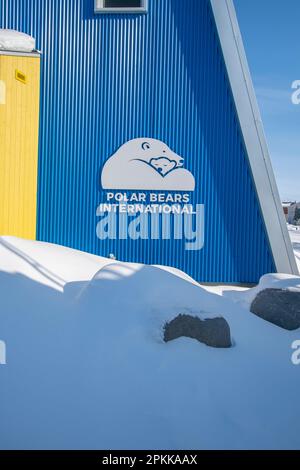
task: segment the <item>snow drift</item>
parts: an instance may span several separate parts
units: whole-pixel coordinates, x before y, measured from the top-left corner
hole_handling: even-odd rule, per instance
[[[246,299],[253,295],[253,290],[241,295],[241,303],[232,292],[227,297],[214,294],[175,270],[120,263],[57,246],[5,237],[0,239],[0,337],[7,345],[7,365],[0,367],[0,449],[292,449],[300,449],[299,423],[300,413],[298,394],[300,382],[300,368],[291,364],[292,342],[300,338],[300,331],[289,332],[270,324],[250,313]],[[187,337],[165,343],[162,336],[162,324],[179,313],[195,314],[202,318],[223,317],[229,323],[234,347],[227,349],[213,349]],[[283,281],[294,285],[299,282],[299,277]]]

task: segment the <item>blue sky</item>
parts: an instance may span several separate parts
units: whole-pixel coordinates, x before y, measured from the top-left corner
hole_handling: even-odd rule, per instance
[[[234,0],[250,68],[261,112],[272,161],[280,192],[281,198],[291,200],[300,200],[300,106],[293,105],[291,99],[292,91],[291,86],[293,81],[300,80],[300,0]]]

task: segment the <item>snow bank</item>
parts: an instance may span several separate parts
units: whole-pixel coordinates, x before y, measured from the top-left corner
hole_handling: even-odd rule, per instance
[[[260,292],[266,289],[275,289],[300,290],[300,277],[291,275],[281,274],[267,274],[261,278],[259,283],[256,287],[240,292],[233,290],[224,291],[223,295],[227,298],[249,310],[252,303],[258,294]]]
[[[0,237],[0,269],[8,273],[20,273],[28,278],[44,285],[58,290],[62,292],[66,283],[73,281],[86,280],[90,280],[97,271],[103,266],[110,262],[107,258],[103,258],[63,247],[42,242],[33,242],[29,240],[21,239],[14,237]]]
[[[0,50],[10,51],[27,52],[32,52],[35,48],[35,39],[31,36],[21,32],[13,30],[7,29],[0,29]]]
[[[70,283],[74,281],[80,281],[85,282],[91,280],[96,273],[102,268],[111,263],[111,259],[98,256],[72,249],[48,243],[27,240],[9,236],[0,236],[0,269],[10,273],[22,273],[31,279],[53,288],[62,292],[66,286],[68,290],[73,287]],[[160,269],[171,273],[194,284],[199,285],[196,281],[178,269],[161,265]],[[134,264],[127,263],[128,267],[134,267]]]
[[[300,227],[297,227],[292,225],[288,225],[288,228],[293,247],[297,263],[299,271],[300,273]]]
[[[128,327],[139,329],[143,338],[150,336],[153,341],[163,342],[163,326],[180,314],[187,314],[198,317],[203,320],[222,316],[223,305],[220,298],[209,293],[200,287],[186,281],[170,272],[157,268],[159,267],[124,263],[112,263],[102,268],[89,283],[84,283],[77,297],[77,302],[81,310],[93,312],[100,299],[102,305],[106,306],[113,318],[117,319],[114,329],[118,328],[121,335]],[[95,315],[99,314],[96,309]]]
[[[0,367],[0,448],[5,449],[214,449],[300,449],[299,427],[300,417],[299,395],[300,369],[291,363],[292,342],[300,338],[300,332],[285,331],[251,314],[248,309],[223,296],[213,294],[195,283],[158,268],[118,263],[57,246],[8,238],[0,239],[0,337],[7,345],[7,365]],[[230,349],[213,349],[187,337],[166,343],[162,342],[161,328],[164,321],[179,312],[197,313],[201,318],[222,315],[230,325],[234,346]]]
[[[259,292],[266,289],[277,289],[300,290],[300,277],[298,276],[282,274],[269,274],[262,277],[259,283],[255,288],[249,289],[236,289],[238,288],[231,289],[228,287],[222,290],[222,295],[245,308],[249,309],[252,303]],[[292,225],[288,225],[288,229],[292,243],[298,267],[300,273],[300,228]]]

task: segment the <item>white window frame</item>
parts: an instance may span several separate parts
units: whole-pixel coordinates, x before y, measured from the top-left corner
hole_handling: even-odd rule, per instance
[[[95,13],[103,14],[120,13],[133,13],[131,14],[147,13],[148,9],[148,0],[142,0],[142,6],[140,7],[131,7],[133,8],[128,7],[120,8],[122,7],[116,8],[112,8],[104,7],[104,0],[95,0],[95,4],[94,9]]]

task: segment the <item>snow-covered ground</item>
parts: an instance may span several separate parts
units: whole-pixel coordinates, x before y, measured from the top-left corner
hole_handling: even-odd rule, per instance
[[[0,240],[0,337],[7,345],[7,365],[0,367],[0,449],[7,449],[240,449],[300,449],[300,407],[299,402],[300,368],[292,364],[292,342],[300,338],[300,331],[288,332],[262,320],[249,312],[249,305],[255,289],[239,292],[231,287],[224,293],[201,286],[178,270],[121,263],[57,246],[2,236]],[[223,316],[230,325],[233,345],[231,349],[213,349],[186,337],[164,344],[162,336],[164,322],[181,313],[188,313],[204,318]],[[268,275],[263,281],[263,285],[300,287],[300,278]]]
[[[297,263],[300,272],[300,226],[298,227],[292,225],[288,225],[288,228],[290,236],[292,242],[295,255]]]

